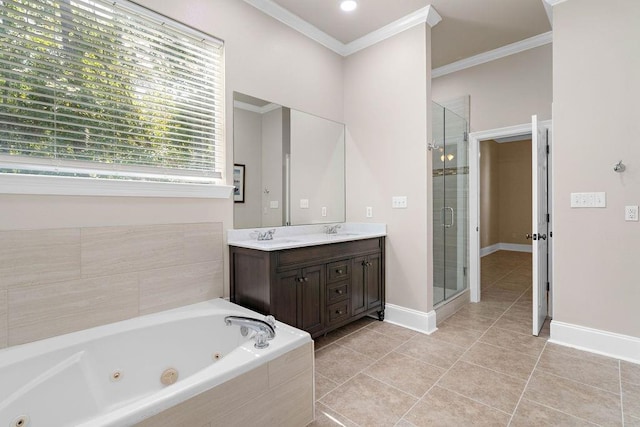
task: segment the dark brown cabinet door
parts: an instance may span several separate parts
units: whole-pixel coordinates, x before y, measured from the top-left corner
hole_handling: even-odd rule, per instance
[[[300,270],[294,270],[281,273],[277,275],[277,280],[273,288],[271,306],[272,310],[271,314],[278,320],[295,327],[299,327],[298,323],[297,306],[297,299],[300,274]]]
[[[366,271],[365,274],[367,294],[367,309],[370,309],[381,306],[382,292],[382,279],[381,258],[381,254],[372,254],[367,257]]]
[[[299,283],[298,294],[299,298],[298,303],[298,327],[312,334],[316,332],[321,331],[324,327],[324,310],[321,304],[324,302],[324,290],[325,286],[324,275],[324,265],[302,269],[301,274],[302,279]]]
[[[367,256],[360,256],[352,259],[351,295],[351,315],[356,315],[367,310],[367,289],[365,279],[366,281],[366,268]]]

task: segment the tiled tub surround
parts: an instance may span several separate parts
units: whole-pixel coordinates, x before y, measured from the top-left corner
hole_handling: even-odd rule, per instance
[[[279,425],[302,426],[313,419],[313,344],[308,334],[277,322],[276,335],[265,349],[256,349],[251,335],[243,337],[239,326],[227,326],[224,319],[228,315],[261,318],[258,314],[219,298],[199,303],[6,349],[0,351],[0,420],[2,426],[14,425],[19,417],[28,417],[32,426],[62,427],[71,425],[81,427],[107,427],[139,425],[145,426],[220,425]],[[168,385],[161,383],[161,376],[169,367],[177,370],[177,381]]]
[[[436,333],[425,335],[387,323],[364,318],[316,340],[316,421],[310,426],[388,426],[407,427],[418,426],[623,426],[640,426],[640,365],[548,343],[548,325],[540,337],[531,336],[531,254],[501,251],[482,258],[482,302],[475,304],[468,304],[438,326]]]
[[[199,223],[129,226],[0,231],[0,344],[0,348],[20,344],[223,296],[223,236],[221,223]]]
[[[368,223],[334,223],[330,224],[320,224],[296,226],[241,229],[236,230],[230,229],[227,233],[227,243],[232,246],[268,251],[319,245],[386,236],[386,224]],[[257,234],[268,230],[275,230],[272,240],[258,241]],[[326,234],[326,226],[336,225],[340,226],[335,234]]]

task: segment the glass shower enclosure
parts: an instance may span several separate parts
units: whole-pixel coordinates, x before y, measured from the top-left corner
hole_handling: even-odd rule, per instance
[[[433,286],[434,306],[442,304],[469,288],[468,266],[469,262],[469,229],[469,211],[468,202],[469,172],[467,129],[467,123],[465,119],[434,102],[432,106],[432,134],[433,142],[432,149],[433,238]]]

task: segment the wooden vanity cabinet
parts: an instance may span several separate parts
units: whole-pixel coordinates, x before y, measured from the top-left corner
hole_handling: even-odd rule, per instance
[[[316,337],[367,315],[376,314],[381,321],[384,317],[384,237],[272,251],[266,251],[230,246],[230,261],[231,301],[266,315],[271,313],[278,320],[304,330]]]

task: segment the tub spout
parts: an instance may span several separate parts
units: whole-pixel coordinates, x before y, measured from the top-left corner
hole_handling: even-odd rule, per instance
[[[276,333],[274,327],[268,322],[258,319],[240,316],[227,316],[224,323],[228,326],[235,325],[256,331],[256,348],[264,348],[268,346],[264,338],[269,339],[269,340],[274,338]]]

